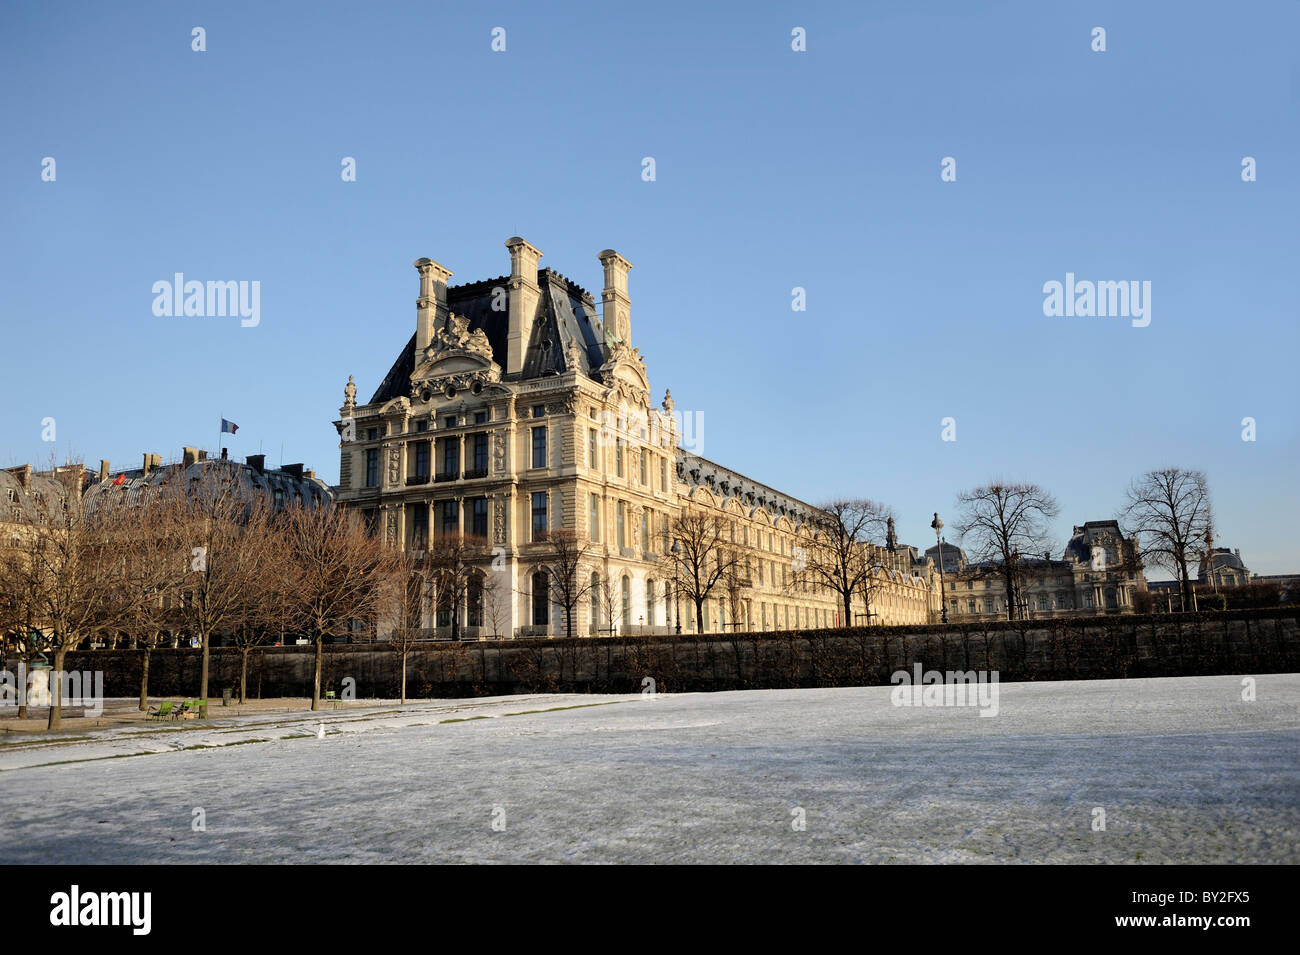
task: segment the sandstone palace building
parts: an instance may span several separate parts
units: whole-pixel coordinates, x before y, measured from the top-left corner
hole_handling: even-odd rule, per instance
[[[509,239],[510,275],[452,287],[450,270],[429,258],[418,259],[417,328],[368,402],[358,405],[351,377],[336,426],[342,439],[338,498],[392,542],[418,551],[437,535],[465,535],[486,540],[482,575],[462,606],[430,613],[429,627],[443,633],[453,612],[465,636],[562,633],[561,611],[539,566],[547,553],[544,534],[563,528],[588,545],[591,586],[576,615],[574,633],[671,632],[680,622],[682,630],[797,629],[846,625],[837,595],[797,578],[798,556],[815,508],[679,447],[684,422],[668,392],[656,402],[645,362],[633,342],[627,260],[611,249],[599,254],[604,276],[599,311],[594,296],[558,272],[538,266],[543,253],[520,237]],[[688,601],[678,599],[663,556],[672,545],[673,520],[686,507],[725,516],[734,545],[746,554],[740,578],[710,596],[699,621]],[[929,562],[904,547],[879,563],[873,622],[926,623],[939,605]]]

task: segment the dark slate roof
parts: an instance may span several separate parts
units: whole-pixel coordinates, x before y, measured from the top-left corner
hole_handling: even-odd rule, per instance
[[[579,371],[598,380],[598,370],[605,361],[603,346],[604,332],[592,294],[548,267],[538,271],[537,283],[541,293],[539,310],[534,322],[523,365],[522,378],[527,379],[568,372],[567,355],[570,342],[577,341],[581,350]],[[469,331],[482,330],[489,341],[495,362],[504,369],[508,367],[509,301],[508,276],[447,288],[447,310],[467,319]],[[417,336],[413,334],[370,400],[374,404],[409,395],[410,377],[416,365],[415,346]],[[506,309],[494,310],[492,305],[497,288],[506,289]]]
[[[694,487],[703,486],[725,499],[736,498],[746,507],[761,507],[774,519],[784,515],[796,524],[812,519],[819,512],[818,508],[778,491],[692,452],[677,448],[677,472],[679,480]]]

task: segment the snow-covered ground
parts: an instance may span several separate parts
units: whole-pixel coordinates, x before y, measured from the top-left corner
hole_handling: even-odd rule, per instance
[[[998,716],[981,718],[974,708],[895,708],[888,687],[641,696],[536,695],[475,700],[356,704],[319,716],[263,714],[182,724],[140,724],[55,740],[11,739],[0,745],[0,863],[343,862],[1300,862],[1300,675],[1258,676],[1255,702],[1243,702],[1241,677],[1002,684]],[[1105,810],[1105,831],[1094,831],[1095,808]]]

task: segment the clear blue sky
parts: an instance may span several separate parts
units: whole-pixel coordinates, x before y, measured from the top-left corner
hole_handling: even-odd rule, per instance
[[[1113,517],[1134,474],[1168,464],[1207,470],[1218,510],[1219,538],[1259,573],[1300,572],[1297,423],[1300,4],[1272,3],[900,3],[710,4],[7,3],[0,11],[0,363],[4,392],[0,464],[47,461],[52,450],[137,467],[144,450],[175,457],[183,445],[216,446],[220,416],[240,423],[231,452],[305,464],[337,481],[336,414],[349,373],[367,399],[414,328],[418,256],[438,259],[463,283],[509,272],[504,239],[519,233],[544,251],[546,264],[599,294],[598,251],[612,246],[631,261],[632,337],[644,353],[657,397],[670,386],[680,408],[704,412],[706,456],[813,503],[832,495],[872,496],[897,509],[901,540],[926,546],[932,510],[952,519],[954,493],[996,476],[1038,481],[1061,500],[1060,543],[1075,522]],[[1043,317],[1043,284],[1069,272],[1082,279],[1151,281],[1153,320]],[[178,272],[195,279],[260,281],[262,320],[154,317],[152,284]],[[340,180],[342,157],[357,158],[357,182]],[[957,159],[957,182],[939,181],[944,156]],[[1241,181],[1242,157],[1257,159],[1258,182]],[[807,312],[791,312],[792,287],[807,289]],[[807,52],[791,51],[791,28],[807,29]],[[957,441],[940,441],[943,417],[957,419]],[[41,441],[42,418],[56,418],[56,444]],[[207,52],[191,51],[192,27],[205,27]],[[1257,441],[1240,440],[1244,416],[1257,419]],[[1094,26],[1106,28],[1107,52],[1091,51]],[[644,156],[656,158],[657,181],[641,180]],[[506,52],[490,50],[495,26],[506,28]],[[55,182],[40,179],[45,156],[57,160]]]

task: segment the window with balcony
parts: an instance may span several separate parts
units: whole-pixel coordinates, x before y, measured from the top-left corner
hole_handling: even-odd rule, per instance
[[[473,460],[472,469],[476,477],[486,476],[488,469],[488,449],[489,435],[485,433],[474,434],[473,441]]]
[[[488,538],[488,500],[484,498],[474,498],[472,506],[472,534],[477,537]]]
[[[448,438],[443,440],[442,469],[440,478],[449,480],[453,480],[459,476],[460,442],[458,438]]]
[[[442,502],[441,531],[443,536],[452,536],[460,533],[459,522],[459,508],[456,500]]]
[[[425,548],[428,538],[428,507],[423,504],[417,504],[410,507],[411,529],[410,542],[414,550],[421,550]]]
[[[545,426],[532,428],[532,469],[544,468],[547,466],[547,430]]]
[[[427,481],[429,475],[430,463],[430,446],[428,441],[420,441],[415,443],[414,477],[418,479],[423,479]]]

